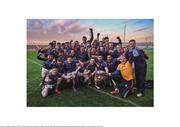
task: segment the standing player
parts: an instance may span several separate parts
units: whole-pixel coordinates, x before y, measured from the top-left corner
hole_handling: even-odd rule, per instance
[[[130,48],[128,54],[130,63],[134,63],[135,69],[136,84],[138,92],[137,95],[137,97],[139,97],[143,96],[145,87],[144,85],[145,81],[147,68],[146,59],[148,59],[148,57],[144,51],[136,47],[136,41],[134,40],[130,40],[129,42]]]

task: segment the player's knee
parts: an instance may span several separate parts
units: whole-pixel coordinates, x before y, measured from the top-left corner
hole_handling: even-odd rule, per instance
[[[48,88],[44,88],[41,93],[42,97],[47,97],[48,95],[49,89]]]
[[[62,78],[63,77],[59,78],[58,77],[57,84],[62,83],[60,82],[64,79]]]
[[[73,76],[69,79],[74,80],[75,80],[75,76]]]

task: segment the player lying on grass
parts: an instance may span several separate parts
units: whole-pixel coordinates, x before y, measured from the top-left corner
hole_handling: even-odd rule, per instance
[[[60,84],[61,86],[62,81],[66,81],[68,83],[72,82],[72,86],[75,93],[77,91],[76,88],[76,84],[75,80],[76,82],[75,78],[76,80],[76,75],[79,69],[80,69],[78,65],[79,65],[78,61],[76,60],[72,60],[72,56],[68,56],[66,61],[64,62],[63,67],[63,71],[62,71],[63,73],[61,79],[58,80],[57,85],[55,91],[58,95],[59,94],[61,93],[59,89]]]
[[[55,87],[58,80],[59,79],[61,78],[61,74],[59,72],[58,74],[58,69],[56,68],[52,68],[50,72],[47,72],[47,73],[44,79],[43,83],[42,92],[41,90],[41,95],[44,97],[48,96],[50,92],[53,92],[54,88]]]
[[[133,76],[133,71],[132,66],[123,54],[120,58],[120,62],[121,62],[118,66],[116,71],[112,73],[109,73],[110,78],[114,79],[114,78],[118,77],[119,81],[119,82],[123,84],[123,83],[128,85],[129,88],[132,88],[133,86],[133,82],[134,84],[133,79],[134,79]],[[117,94],[119,93],[119,89],[114,81],[113,80],[114,90],[115,91],[111,91],[111,94]]]

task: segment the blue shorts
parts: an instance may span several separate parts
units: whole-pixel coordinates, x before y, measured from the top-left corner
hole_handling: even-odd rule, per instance
[[[111,74],[110,78],[113,78],[111,79],[116,78],[119,80],[123,80],[122,79],[120,72],[117,70],[112,73]]]

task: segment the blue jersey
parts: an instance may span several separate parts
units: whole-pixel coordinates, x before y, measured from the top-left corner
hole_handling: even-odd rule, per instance
[[[58,59],[60,61],[64,62],[66,60],[66,56],[64,55],[62,56],[58,56],[57,60]]]
[[[100,54],[103,58],[103,60],[106,60],[107,58],[107,52],[105,51],[101,52],[100,50],[98,53],[99,56]]]
[[[61,64],[53,63],[52,66],[52,68],[57,68],[59,73],[63,73],[63,65]]]
[[[63,67],[63,73],[70,73],[76,70],[76,64],[79,62],[77,61],[73,61],[70,63],[69,63],[66,61],[65,60]]]
[[[62,76],[61,75],[60,73],[55,74],[57,75],[53,75],[51,74],[53,73],[49,72],[46,77],[44,82],[47,84],[53,84],[57,83],[58,78]],[[51,80],[46,80],[46,78],[49,78]]]
[[[108,53],[114,58],[117,58],[121,55],[123,55],[116,50],[114,50],[111,52]]]
[[[146,65],[146,62],[143,50],[136,48],[131,49],[133,50],[129,50],[128,54],[129,60],[130,63],[134,62],[136,68],[143,67],[147,66]]]
[[[56,48],[56,51],[59,52],[63,51],[63,49],[61,48]]]
[[[107,60],[106,62],[109,72],[110,73],[111,73],[115,71],[116,71],[118,63],[117,59],[113,59],[113,60],[109,62]]]
[[[52,61],[48,60],[44,61],[44,62],[42,66],[43,68],[48,69],[46,70],[52,69]]]
[[[97,69],[100,70],[105,71],[105,67],[107,67],[107,65],[105,61],[97,61],[98,67]]]
[[[49,49],[45,49],[44,52],[44,54],[46,57],[50,54],[52,54],[53,49],[47,48]]]
[[[77,55],[77,60],[79,60],[83,62],[85,62],[89,60],[88,54],[85,52],[84,53],[78,52]]]
[[[86,70],[89,70],[91,74],[92,73],[93,73],[97,67],[96,67],[95,63],[94,65],[90,64],[88,64],[86,68]]]

